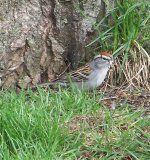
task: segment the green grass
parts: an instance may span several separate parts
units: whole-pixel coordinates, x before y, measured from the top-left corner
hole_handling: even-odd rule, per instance
[[[91,47],[91,45],[95,44],[96,42],[98,47],[95,48],[95,50],[109,50],[113,51],[114,56],[116,57],[120,55],[124,57],[124,56],[128,54],[129,50],[132,46],[134,40],[136,40],[142,43],[149,40],[150,39],[148,35],[149,35],[150,27],[149,28],[150,20],[149,10],[150,6],[148,0],[116,0],[115,3],[114,8],[111,3],[111,2],[105,5],[111,6],[104,18],[95,24],[93,24],[93,28],[94,28],[97,34],[95,35],[97,36],[92,42],[87,45],[87,47]]]
[[[9,160],[35,159],[36,160],[65,160],[86,159],[86,157],[93,160],[117,160],[125,159],[148,160],[150,156],[150,137],[149,130],[150,122],[148,116],[143,116],[144,112],[143,108],[142,110],[131,111],[131,107],[126,104],[122,106],[118,106],[115,110],[108,109],[99,102],[103,95],[89,95],[85,93],[77,93],[64,90],[63,91],[55,92],[50,90],[45,92],[45,91],[39,88],[38,92],[27,91],[26,94],[22,91],[19,95],[12,91],[1,91],[0,96],[0,159]]]

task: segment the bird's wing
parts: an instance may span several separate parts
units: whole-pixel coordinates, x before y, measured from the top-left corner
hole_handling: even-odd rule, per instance
[[[89,64],[84,65],[86,66],[81,67],[75,71],[70,72],[67,74],[56,79],[51,82],[53,82],[60,83],[58,82],[63,83],[70,83],[70,81],[73,82],[77,82],[86,81],[88,77],[89,73],[90,75],[91,69],[89,65]]]
[[[89,75],[91,71],[90,65],[88,64],[84,65],[86,66],[81,67],[75,71],[70,72],[64,75],[61,75],[59,78],[59,76],[55,79],[48,83],[41,84],[37,85],[40,87],[47,88],[57,89],[59,87],[57,86],[65,87],[65,88],[70,86],[71,83],[78,83],[83,82],[87,80]],[[37,89],[37,86],[33,86],[32,89],[35,90]]]

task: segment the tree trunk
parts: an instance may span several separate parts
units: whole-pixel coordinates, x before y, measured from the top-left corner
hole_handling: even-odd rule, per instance
[[[40,83],[52,80],[53,79],[67,68],[70,63],[73,70],[78,67],[88,53],[85,49],[85,45],[90,41],[91,37],[94,32],[93,28],[93,24],[104,14],[104,3],[100,0],[85,0],[87,1],[79,0],[8,0],[1,0],[0,5],[0,75],[0,88],[13,87],[19,82],[21,86],[25,87],[28,85]]]

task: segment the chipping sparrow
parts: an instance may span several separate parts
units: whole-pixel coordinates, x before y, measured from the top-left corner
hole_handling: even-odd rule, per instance
[[[78,89],[85,90],[89,90],[94,89],[100,86],[106,77],[108,71],[110,66],[111,65],[113,61],[112,57],[111,52],[101,52],[100,54],[94,57],[93,61],[89,64],[88,64],[82,68],[80,68],[76,71],[74,71],[70,73],[66,76],[59,78],[58,79],[53,81],[53,82],[65,87],[69,86],[70,83],[74,86],[78,88]]]

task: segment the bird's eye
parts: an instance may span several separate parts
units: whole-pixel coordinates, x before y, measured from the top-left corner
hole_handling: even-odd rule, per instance
[[[109,59],[104,57],[101,58],[104,60],[109,61]]]

